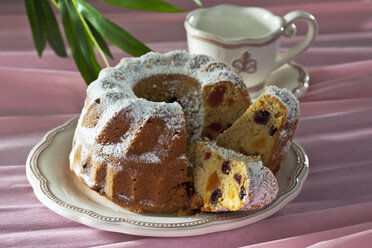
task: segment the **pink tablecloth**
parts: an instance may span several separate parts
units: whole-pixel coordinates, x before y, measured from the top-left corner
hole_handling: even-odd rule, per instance
[[[310,88],[301,98],[301,123],[294,139],[305,148],[310,160],[310,172],[302,191],[296,199],[276,214],[258,223],[234,230],[184,238],[153,238],[114,233],[94,229],[61,217],[47,208],[37,200],[25,174],[25,163],[28,153],[47,131],[63,123],[79,113],[84,100],[86,86],[76,70],[71,58],[63,59],[56,57],[50,49],[45,50],[42,60],[38,58],[34,49],[22,1],[2,0],[0,4],[0,247],[35,247],[89,247],[93,246],[112,247],[282,247],[372,247],[372,5],[370,1],[294,1],[250,1],[245,4],[259,4],[281,15],[296,9],[302,9],[314,14],[319,21],[319,34],[313,46],[296,61],[306,68],[310,75]],[[186,49],[185,34],[183,27],[184,14],[163,14],[126,11],[97,2],[98,7],[108,17],[137,36],[155,51],[166,51],[176,49]],[[196,7],[189,0],[177,4],[188,11]],[[115,57],[112,66],[125,54],[113,47]],[[215,0],[203,2],[208,6],[223,2]],[[288,47],[300,38],[282,42]],[[299,35],[305,33],[300,30]]]

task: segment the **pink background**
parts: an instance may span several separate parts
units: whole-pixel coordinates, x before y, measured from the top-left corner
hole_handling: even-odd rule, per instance
[[[310,89],[300,98],[301,108],[301,120],[295,139],[307,152],[310,162],[310,173],[299,196],[275,215],[256,224],[233,230],[186,238],[153,238],[114,233],[94,229],[61,217],[44,206],[36,198],[25,174],[25,163],[28,153],[47,131],[78,115],[83,104],[86,86],[76,69],[72,59],[59,59],[48,47],[40,60],[36,54],[22,1],[2,0],[0,4],[0,247],[35,247],[92,247],[241,247],[372,247],[372,5],[370,1],[303,1],[294,0],[278,1],[271,0],[255,1],[245,1],[244,4],[266,7],[276,14],[281,15],[293,10],[305,10],[315,15],[319,24],[319,34],[312,47],[295,60],[308,70],[310,77]],[[164,14],[125,10],[95,1],[94,5],[107,17],[133,34],[155,51],[163,52],[176,49],[187,49],[183,24],[185,14]],[[197,7],[191,0],[174,2],[174,4],[188,11]],[[305,31],[300,24],[299,36],[290,40],[282,40],[285,48],[300,40]],[[111,46],[115,59],[109,63],[114,66],[126,54]],[[213,6],[224,1],[205,1],[205,6]],[[242,6],[242,1],[229,1]]]

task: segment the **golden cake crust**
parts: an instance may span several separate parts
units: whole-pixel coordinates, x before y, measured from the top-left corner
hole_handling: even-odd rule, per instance
[[[187,165],[186,152],[187,145],[201,139],[205,136],[215,137],[237,119],[251,103],[248,92],[239,76],[228,66],[204,55],[191,55],[183,51],[175,51],[166,54],[150,53],[139,58],[125,58],[115,67],[102,70],[97,80],[88,87],[86,100],[75,132],[70,159],[70,169],[88,186],[118,204],[133,211],[169,212],[189,207],[193,191],[193,186]],[[220,115],[227,111],[231,114],[221,121]]]

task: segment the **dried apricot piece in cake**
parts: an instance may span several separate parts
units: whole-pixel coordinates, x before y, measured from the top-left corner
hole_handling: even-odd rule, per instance
[[[237,152],[247,155],[260,155],[264,165],[270,169],[275,174],[276,174],[285,158],[292,139],[298,124],[299,114],[299,104],[297,99],[291,92],[286,89],[280,89],[275,86],[269,86],[266,90],[244,113],[233,125],[217,137],[217,144],[225,148],[231,149]]]
[[[269,169],[263,166],[258,157],[248,157],[233,151],[219,147],[213,142],[197,142],[192,145],[189,155],[189,159],[194,165],[193,171],[195,194],[195,198],[200,205],[202,211],[208,211],[212,212],[225,211],[252,210],[251,209],[261,208],[274,200],[278,192],[278,185],[275,177]]]
[[[244,84],[241,78],[236,74],[235,74],[233,69],[226,64],[221,62],[213,62],[206,65],[201,72],[200,75],[210,78],[224,76],[223,80],[219,79],[215,81],[218,83],[205,85],[203,89],[203,105],[205,121],[203,127],[202,137],[206,137],[211,140],[218,136],[222,131],[233,124],[245,111],[251,103],[249,96],[248,90],[243,86]],[[231,82],[242,82],[238,84],[231,83]]]

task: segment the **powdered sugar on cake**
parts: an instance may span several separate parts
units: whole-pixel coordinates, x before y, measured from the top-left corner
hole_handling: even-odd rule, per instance
[[[244,162],[247,167],[248,191],[245,197],[246,205],[239,210],[250,210],[263,207],[274,200],[278,194],[279,188],[275,177],[269,169],[262,164],[258,157],[252,157],[243,155],[232,150],[219,147],[216,143],[212,142],[205,142],[207,147],[216,151],[224,157],[228,159]],[[221,207],[216,210],[219,211],[228,211],[230,210]]]
[[[286,122],[291,123],[295,122],[298,118],[300,113],[299,103],[297,98],[290,91],[286,89],[285,88],[281,89],[275,86],[269,86],[271,87],[267,87],[263,95],[271,95],[275,97],[280,100],[287,109],[287,111]]]
[[[279,138],[281,142],[285,143],[285,146],[281,150],[280,154],[286,154],[292,142],[288,139],[294,134],[290,127],[292,126],[288,124],[294,123],[298,120],[300,113],[300,108],[298,99],[294,95],[294,94],[285,88],[281,89],[275,86],[268,86],[263,94],[264,95],[270,95],[276,98],[286,107],[287,111],[286,120],[285,118],[284,125],[285,129],[282,129],[279,134]]]
[[[86,104],[92,104],[94,100],[100,99],[103,104],[110,107],[105,109],[94,131],[89,128],[83,128],[82,134],[87,143],[93,144],[96,137],[101,131],[109,120],[114,117],[117,112],[131,104],[134,105],[138,114],[132,114],[133,122],[142,125],[147,118],[153,115],[157,115],[161,118],[165,116],[167,128],[171,129],[175,129],[179,128],[179,123],[183,123],[181,119],[184,113],[186,121],[187,133],[189,136],[190,144],[200,139],[202,129],[204,113],[201,91],[190,91],[189,94],[178,100],[183,107],[183,111],[179,103],[164,103],[154,102],[139,98],[134,94],[133,89],[138,81],[159,74],[182,74],[191,76],[200,82],[201,88],[206,85],[210,85],[222,81],[230,81],[245,90],[242,80],[236,74],[232,73],[232,69],[215,62],[212,58],[204,55],[191,55],[183,51],[173,51],[165,55],[151,52],[139,58],[125,58],[116,66],[112,68],[106,68],[101,71],[97,80],[90,85],[87,90],[89,100]],[[135,130],[132,130],[126,137],[122,137],[123,143],[102,147],[102,151],[107,154],[111,153],[115,157],[125,156],[125,152],[134,136]],[[173,82],[169,81],[167,84],[172,92],[172,84],[178,84],[178,80]],[[84,111],[81,116],[84,116]]]
[[[201,140],[202,133],[209,119],[209,108],[204,108],[204,101],[208,102],[209,91],[214,91],[215,87],[202,87],[220,83],[232,87],[234,92],[247,98],[245,107],[250,102],[247,90],[239,76],[228,66],[204,55],[191,55],[183,51],[175,51],[164,54],[149,53],[141,57],[124,59],[115,67],[103,69],[96,80],[90,84],[87,90],[87,97],[75,133],[70,159],[70,168],[84,182],[94,190],[114,201],[136,211],[175,211],[180,208],[188,207],[191,199],[190,190],[192,179],[188,177],[187,170],[186,146]],[[176,175],[163,180],[157,180],[173,170]],[[148,169],[152,170],[150,179],[141,176],[147,173]],[[131,185],[137,185],[132,191]],[[146,189],[148,195],[141,192]],[[171,195],[176,195],[177,200]]]
[[[252,157],[249,157],[242,154],[229,149],[224,148],[219,146],[213,141],[211,142],[205,142],[205,144],[207,147],[216,151],[223,156],[229,159],[247,162],[248,163],[252,163],[261,164],[262,167],[262,162]]]
[[[247,210],[260,208],[266,205],[274,200],[278,194],[279,188],[275,177],[267,167],[262,166],[262,162],[260,167],[258,164],[249,166],[249,173],[248,178],[250,178],[249,187],[249,192],[252,192],[251,197],[247,199],[247,204],[239,210]]]

